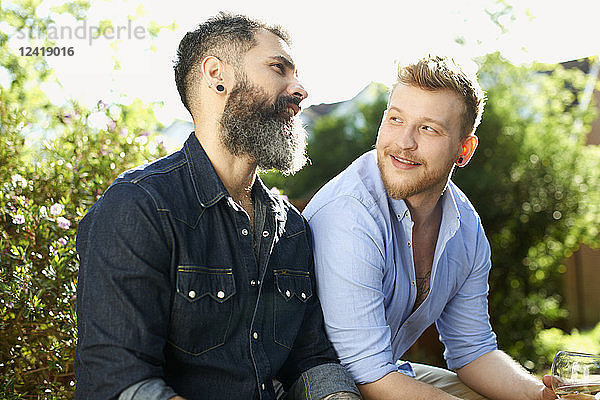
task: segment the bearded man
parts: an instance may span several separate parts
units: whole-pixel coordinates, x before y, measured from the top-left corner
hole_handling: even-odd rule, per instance
[[[182,101],[191,114],[195,128],[180,151],[145,166],[125,172],[110,187],[80,222],[76,245],[81,260],[77,292],[78,340],[75,365],[77,399],[276,399],[273,381],[291,398],[360,398],[352,379],[341,366],[323,328],[323,319],[315,287],[311,237],[305,219],[286,201],[270,192],[256,175],[257,167],[293,173],[305,165],[305,134],[295,118],[307,93],[300,83],[290,51],[288,36],[283,30],[242,16],[221,13],[188,32],[179,45],[174,75]]]
[[[464,167],[472,156],[479,142],[474,133],[482,114],[484,98],[475,76],[468,76],[451,58],[428,56],[412,64],[401,66],[379,129],[376,149],[363,155],[316,194],[304,211],[314,235],[317,285],[324,313],[326,330],[342,362],[352,374],[364,398],[371,399],[442,400],[446,399],[547,400],[555,398],[546,376],[543,383],[533,377],[497,348],[496,339],[489,322],[487,296],[490,265],[490,248],[479,216],[466,197],[449,178],[454,167]],[[451,371],[399,360],[425,329],[435,322],[445,349],[444,356]]]

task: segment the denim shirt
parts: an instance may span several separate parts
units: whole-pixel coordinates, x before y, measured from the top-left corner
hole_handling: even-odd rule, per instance
[[[271,194],[258,178],[253,188],[253,197],[264,203],[266,211],[256,258],[253,248],[252,228],[246,212],[232,200],[193,132],[180,151],[148,165],[125,172],[109,188],[80,222],[76,246],[81,260],[77,291],[78,339],[75,363],[77,399],[111,399],[140,382],[164,382],[166,387],[136,398],[165,399],[176,393],[189,399],[228,398],[274,399],[273,379],[279,379],[285,389],[314,399],[339,391],[358,392],[341,365],[323,329],[323,319],[315,288],[311,238],[306,221],[290,204]],[[329,379],[322,380],[324,370]]]

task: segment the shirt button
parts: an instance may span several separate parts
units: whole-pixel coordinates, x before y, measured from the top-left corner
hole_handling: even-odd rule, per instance
[[[402,218],[402,215],[401,214],[397,214],[397,218],[400,219]]]
[[[291,292],[288,290],[287,289],[285,293],[287,297],[290,297],[291,296]]]
[[[301,295],[302,299],[306,299],[306,294],[305,293],[301,293]]]
[[[245,229],[245,228],[241,230],[241,234],[245,236],[249,234],[247,233],[249,233],[247,229]]]
[[[409,247],[411,247],[411,243],[409,240],[407,243],[408,248]]]
[[[189,298],[193,298],[192,299],[196,297],[196,292],[194,290],[190,290],[188,294]]]
[[[257,282],[257,285],[260,285],[261,281],[259,279]]]
[[[411,281],[411,285],[415,286],[413,285],[415,285],[415,281],[413,281],[415,280]]]
[[[407,217],[409,216],[409,211],[408,210],[406,211],[405,212],[404,216]]]
[[[262,237],[267,237],[269,236],[269,232],[267,231],[263,231],[262,235],[264,236]]]
[[[252,335],[255,340],[257,340],[259,335],[258,334],[257,332],[254,332],[253,335]]]
[[[223,299],[225,297],[225,293],[222,291],[218,291],[217,296],[218,298]]]
[[[261,388],[264,392],[265,388],[265,384],[263,384],[265,383],[261,384]]]
[[[255,280],[251,280],[250,283],[251,286],[256,286],[256,281]]]

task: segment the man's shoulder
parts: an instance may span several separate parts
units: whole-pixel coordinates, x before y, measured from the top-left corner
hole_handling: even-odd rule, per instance
[[[155,185],[159,186],[165,183],[163,179],[160,178],[170,174],[169,179],[181,172],[181,168],[184,167],[187,162],[185,155],[182,151],[178,151],[149,163],[138,166],[125,171],[118,176],[113,183],[113,185],[121,183],[130,183],[137,184],[143,181],[151,185]]]
[[[387,204],[387,195],[377,165],[376,153],[374,150],[366,153],[359,157],[343,171],[323,186],[313,197],[303,212],[304,216],[309,219],[322,208],[330,204],[351,202],[356,203],[367,209],[379,208]]]
[[[100,203],[110,198],[112,202],[122,202],[131,206],[134,203],[151,207],[157,210],[165,210],[173,212],[179,215],[190,209],[190,201],[196,198],[194,187],[185,155],[181,150],[152,162],[133,168],[122,173],[107,189],[99,201]],[[180,218],[186,219],[182,214]]]
[[[456,205],[457,210],[461,219],[471,220],[478,223],[480,222],[480,217],[477,211],[469,199],[463,191],[453,182],[449,181],[448,185],[448,189],[451,191],[453,200]]]

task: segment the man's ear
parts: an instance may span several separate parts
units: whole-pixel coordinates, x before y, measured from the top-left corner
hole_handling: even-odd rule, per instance
[[[459,167],[464,167],[469,161],[473,155],[478,145],[478,137],[475,135],[470,135],[462,140],[461,150],[455,163]]]
[[[201,69],[202,75],[205,78],[209,88],[215,90],[221,94],[223,94],[225,88],[224,83],[224,66],[220,59],[214,56],[206,56],[202,61],[200,65]]]

